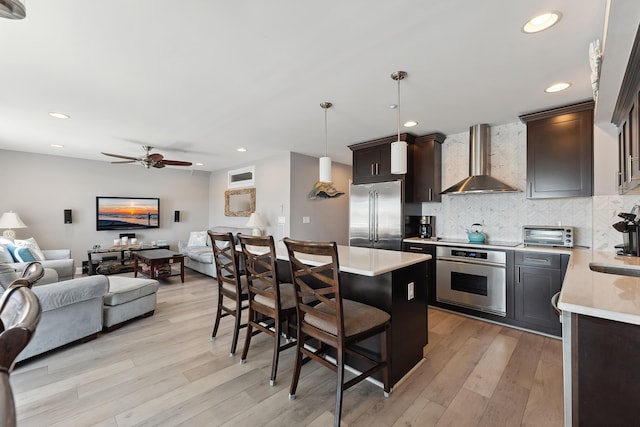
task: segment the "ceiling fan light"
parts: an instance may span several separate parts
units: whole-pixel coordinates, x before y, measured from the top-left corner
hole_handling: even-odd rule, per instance
[[[397,140],[391,144],[391,174],[407,174],[407,145],[406,141]]]
[[[0,0],[0,17],[11,19],[22,19],[26,17],[26,11],[25,6],[23,2],[18,0]]]
[[[319,182],[330,183],[332,182],[332,161],[330,157],[319,157]]]

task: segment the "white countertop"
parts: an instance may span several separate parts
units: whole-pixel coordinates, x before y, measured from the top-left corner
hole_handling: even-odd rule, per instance
[[[473,243],[462,240],[456,241],[437,240],[432,238],[429,239],[425,238],[414,237],[403,239],[403,242],[412,243],[437,245],[440,246],[445,246],[466,247],[505,250],[510,250],[523,251],[561,253],[572,254],[572,248],[536,246],[526,246],[520,242],[519,244],[511,243],[505,245],[498,242],[494,244],[489,243],[485,244]]]
[[[430,255],[416,253],[397,251],[367,248],[338,245],[338,259],[340,266],[340,271],[350,273],[367,276],[375,276],[396,270],[400,268],[408,266],[431,259]],[[305,256],[302,260],[311,265],[319,265],[327,262],[326,257],[312,256]],[[286,248],[282,242],[278,242],[276,246],[276,252],[278,259],[284,260],[288,260]]]
[[[573,250],[571,256],[558,305],[561,310],[581,314],[622,322],[640,325],[640,278],[591,271],[588,264],[592,262],[608,266],[621,267],[640,270],[640,257],[631,257],[621,256],[606,252],[583,250]]]
[[[559,309],[569,312],[640,325],[640,277],[634,277],[590,271],[589,264],[594,263],[604,266],[617,267],[640,271],[640,257],[633,257],[621,256],[608,252],[594,251],[590,249],[578,248],[573,249],[552,247],[525,246],[507,247],[496,245],[481,245],[469,243],[453,243],[443,242],[431,239],[409,238],[404,242],[441,245],[449,245],[469,247],[521,251],[532,251],[552,253],[563,253],[571,255],[558,304]]]

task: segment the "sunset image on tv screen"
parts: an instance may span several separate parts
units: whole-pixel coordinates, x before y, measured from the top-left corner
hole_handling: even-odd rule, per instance
[[[99,197],[97,201],[97,211],[98,229],[152,228],[157,228],[159,225],[159,199],[113,198]]]

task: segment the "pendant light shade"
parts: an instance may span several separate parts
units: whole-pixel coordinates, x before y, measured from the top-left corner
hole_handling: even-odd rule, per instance
[[[325,156],[319,159],[319,182],[328,183],[332,183],[332,162],[331,158],[327,154],[327,110],[332,107],[332,103],[328,102],[324,102],[319,105],[325,110]]]
[[[391,74],[391,78],[397,81],[398,85],[397,120],[397,140],[391,144],[391,174],[407,174],[407,142],[400,139],[401,114],[400,101],[400,81],[406,77],[407,73],[403,71],[398,71]]]
[[[407,174],[407,145],[406,141],[402,141],[398,140],[391,144],[391,174]]]
[[[330,157],[320,157],[319,160],[319,181],[324,183],[328,183],[332,182],[332,161]]]
[[[23,2],[18,0],[0,0],[0,17],[11,19],[22,19],[26,17],[26,11],[25,6]]]

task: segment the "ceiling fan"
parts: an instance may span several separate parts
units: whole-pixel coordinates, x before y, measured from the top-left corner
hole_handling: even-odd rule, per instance
[[[191,162],[164,159],[164,155],[157,153],[149,153],[154,148],[151,146],[143,145],[142,147],[146,152],[145,156],[137,157],[133,157],[102,152],[101,154],[117,158],[128,159],[124,161],[113,161],[112,164],[116,164],[133,163],[137,162],[141,164],[146,168],[154,167],[155,168],[162,168],[166,166],[192,166]]]

